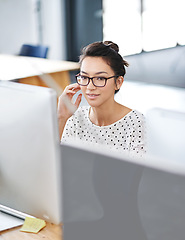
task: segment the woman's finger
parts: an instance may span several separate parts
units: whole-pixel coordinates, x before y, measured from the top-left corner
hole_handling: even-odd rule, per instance
[[[81,102],[82,98],[82,94],[79,94],[76,99],[75,104],[76,108],[78,108]]]
[[[80,90],[80,88],[79,84],[75,83],[73,84],[71,84],[66,87],[66,89],[71,90]]]

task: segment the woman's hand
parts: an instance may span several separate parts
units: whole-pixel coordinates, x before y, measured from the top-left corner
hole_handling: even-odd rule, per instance
[[[68,118],[71,117],[74,112],[71,108],[68,107],[68,103],[74,108],[72,109],[77,109],[79,106],[81,101],[82,95],[83,94],[79,94],[76,99],[75,103],[72,103],[72,99],[75,94],[80,90],[80,86],[76,83],[75,83],[67,86],[59,98],[58,103],[58,115],[59,125],[60,135],[62,135],[63,130],[65,126],[65,124]]]

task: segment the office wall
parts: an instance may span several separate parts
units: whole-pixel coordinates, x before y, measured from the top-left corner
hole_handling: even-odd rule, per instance
[[[38,25],[38,21],[37,0],[0,0],[0,53],[14,54],[18,54],[20,48],[23,43],[29,43],[36,44],[40,43],[39,40]],[[42,43],[50,47],[48,58],[55,59],[65,59],[65,44],[63,12],[63,0],[41,0],[42,36],[43,41]]]
[[[34,7],[32,1],[24,0],[0,0],[0,53],[10,53],[14,54],[18,53],[18,51],[20,47],[23,42],[29,42],[33,43],[36,42],[37,38],[36,33],[36,27],[34,11]]]
[[[126,77],[125,77],[128,81],[132,81],[145,82],[155,84],[159,84],[176,87],[181,87],[185,88],[185,46],[177,46],[177,47],[166,49],[150,52],[142,52],[142,53],[125,57],[125,59],[129,62],[130,66],[128,67]]]

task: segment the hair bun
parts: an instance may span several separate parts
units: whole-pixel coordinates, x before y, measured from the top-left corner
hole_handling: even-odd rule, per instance
[[[112,42],[113,41],[104,41],[103,44],[107,46],[108,47],[109,47],[114,50],[118,53],[119,52],[119,48],[117,44]]]

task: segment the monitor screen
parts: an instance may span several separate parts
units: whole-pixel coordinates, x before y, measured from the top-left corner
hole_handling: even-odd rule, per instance
[[[60,190],[59,186],[60,178],[59,168],[60,160],[60,151],[59,147],[60,143],[57,119],[57,98],[54,90],[46,88],[11,82],[5,82],[1,81],[0,84],[0,168],[0,204],[4,205],[11,208],[43,219],[55,223],[59,223],[61,219],[60,200]]]
[[[130,159],[125,156],[93,147],[84,145],[84,143],[74,143],[70,142],[61,144],[62,160],[62,175],[63,185],[62,189],[63,207],[63,234],[64,240],[69,240],[73,239],[78,240],[92,240],[96,239],[107,240],[115,239],[120,240],[183,240],[185,235],[185,168],[182,162],[178,164],[165,160],[162,163],[159,159],[147,158],[145,162],[140,159]]]

